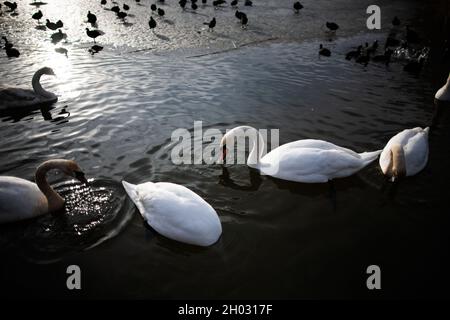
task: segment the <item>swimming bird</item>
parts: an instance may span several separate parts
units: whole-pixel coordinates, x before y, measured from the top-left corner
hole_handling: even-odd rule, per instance
[[[5,50],[8,57],[11,58],[16,58],[20,56],[20,52],[10,44],[11,45],[5,46]]]
[[[243,12],[241,12],[238,10],[236,10],[235,15],[236,18],[240,20],[241,20],[241,19]]]
[[[55,170],[59,170],[65,174],[78,180],[83,183],[88,183],[83,172],[76,162],[71,160],[58,159],[54,159],[43,162],[37,169],[35,175],[36,184],[21,178],[6,176],[0,176],[0,223],[7,223],[20,221],[40,216],[46,214],[60,212],[64,207],[65,201],[50,185],[47,180],[46,175],[49,171]]]
[[[34,20],[38,20],[39,25],[40,24],[40,20],[43,16],[42,11],[40,10],[38,11],[32,15],[32,17]]]
[[[394,52],[393,50],[388,48],[389,49],[386,49],[383,55],[377,55],[372,58],[372,61],[377,62],[385,62],[386,66],[387,65],[390,63],[391,57]]]
[[[160,8],[159,7],[157,11],[159,16],[162,17],[165,15],[165,11],[162,9]]]
[[[326,22],[326,27],[330,30],[328,31],[335,32],[339,29],[339,25],[333,22]]]
[[[202,4],[206,4],[207,2],[207,0],[202,0]]]
[[[250,0],[245,0],[245,1],[244,5],[247,6],[252,6],[253,2]]]
[[[107,0],[101,0],[100,4],[102,5],[106,5],[107,4]]]
[[[94,24],[96,23],[97,19],[96,15],[91,13],[89,10],[87,16],[88,20],[87,22],[93,25]]]
[[[362,50],[362,46],[360,46],[362,45],[358,46],[356,50],[353,50],[347,53],[345,59],[347,60],[351,60],[352,58],[356,58],[360,55]]]
[[[55,75],[52,69],[48,67],[44,67],[36,71],[32,78],[32,86],[33,90],[20,88],[0,88],[0,110],[10,109],[25,108],[35,107],[40,105],[45,104],[53,103],[57,101],[57,96],[54,94],[43,89],[40,83],[40,79],[42,75]]]
[[[127,13],[123,11],[120,11],[116,14],[119,19],[125,20],[125,18],[126,18],[128,14]]]
[[[326,56],[328,57],[331,56],[331,51],[329,49],[325,48],[324,48],[322,44],[320,44],[319,49],[319,55]]]
[[[419,127],[408,129],[402,131],[391,138],[381,153],[379,163],[383,173],[387,176],[392,178],[393,181],[404,176],[412,176],[418,173],[426,166],[428,159],[428,154],[429,150],[428,143],[429,127],[423,129]]]
[[[157,10],[157,8],[156,4],[152,4],[150,7],[152,11],[153,12]]]
[[[67,38],[67,34],[63,33],[60,28],[59,30],[58,28],[58,32],[52,34],[51,37],[53,43],[57,43],[61,41],[62,40]]]
[[[180,7],[184,10],[187,3],[187,0],[180,0],[179,3]],[[156,11],[156,7],[155,5],[155,9]]]
[[[155,29],[157,25],[156,21],[154,20],[152,16],[151,15],[149,22],[149,26],[151,30]]]
[[[58,20],[55,24],[56,27],[58,28],[62,28],[63,26],[63,22],[60,20]]]
[[[219,6],[220,6],[226,3],[228,3],[224,0],[214,0],[213,3],[212,3],[216,10]]]
[[[189,189],[181,185],[165,182],[148,182],[136,185],[123,181],[121,181],[128,195],[135,204],[145,221],[158,233],[170,239],[193,245],[202,246],[210,246],[217,242],[220,237],[222,232],[222,228],[220,220],[214,208],[198,195]]]
[[[13,44],[9,42],[5,36],[3,36],[2,39],[5,42],[4,49],[6,53],[9,58],[18,57],[20,56],[20,51],[15,48],[13,48]]]
[[[396,16],[395,16],[392,21],[392,25],[394,26],[398,26],[400,25],[400,21],[398,17]]]
[[[299,13],[299,12],[303,7],[303,5],[298,1],[294,3],[293,6],[293,7],[295,11],[295,13]]]
[[[67,58],[68,56],[68,50],[66,48],[60,47],[59,48],[55,48],[55,52],[62,54],[64,54]]]
[[[140,1],[141,0],[135,0],[137,4],[138,3],[139,5]]]
[[[94,43],[96,43],[95,39],[99,36],[103,35],[104,33],[98,30],[89,30],[89,28],[86,28],[86,33],[88,36],[89,37],[93,39],[94,41]]]
[[[213,30],[216,25],[216,20],[214,16],[213,19],[209,22],[205,22],[202,24],[207,25],[208,25],[210,31],[214,31]]]
[[[233,145],[236,138],[245,136],[249,138],[250,152],[247,161],[248,166],[259,170],[262,174],[285,180],[307,183],[324,183],[337,178],[347,177],[357,172],[375,160],[381,152],[381,150],[371,152],[357,153],[349,149],[338,146],[326,141],[310,139],[299,140],[282,145],[272,150],[264,156],[264,140],[261,134],[254,128],[247,126],[239,126],[227,132],[222,139],[220,143],[220,150],[222,150],[222,160],[226,157],[227,149],[227,145]]]
[[[120,7],[116,5],[117,6],[113,6],[110,10],[116,13],[116,14],[120,11]]]
[[[103,50],[103,47],[98,45],[94,45],[87,51],[93,55]]]
[[[232,7],[236,7],[238,4],[238,0],[234,0],[233,1],[232,0],[230,4]]]
[[[5,1],[3,4],[7,7],[9,8],[9,12],[14,12],[17,8],[17,4],[18,3],[14,2]]]
[[[46,27],[50,29],[51,30],[55,30],[59,28],[62,28],[63,26],[63,22],[60,20],[59,20],[55,23],[52,22],[48,19],[46,19]]]
[[[195,11],[197,10],[198,6],[195,2],[192,2],[191,5],[191,9]]]
[[[247,26],[248,22],[248,18],[246,14],[242,12],[241,12],[240,16],[242,17],[240,18],[242,27],[244,30]]]
[[[438,90],[435,95],[435,99],[439,101],[443,101],[450,102],[450,73],[449,76],[445,85]]]
[[[127,11],[131,8],[126,4],[124,2],[123,7],[123,9]]]

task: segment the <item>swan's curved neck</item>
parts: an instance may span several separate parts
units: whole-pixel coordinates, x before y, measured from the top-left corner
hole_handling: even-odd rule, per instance
[[[38,70],[33,76],[32,81],[32,86],[36,94],[40,95],[41,96],[49,98],[52,97],[52,93],[49,92],[43,89],[40,83],[40,79],[43,73],[43,71],[42,70]]]
[[[388,171],[390,175],[394,178],[399,178],[405,176],[406,176],[406,162],[404,152],[402,146],[398,144],[396,144],[391,147],[391,159]]]
[[[48,203],[48,212],[56,212],[60,210],[64,207],[65,200],[51,187],[47,180],[46,176],[47,172],[53,169],[61,168],[64,165],[57,160],[50,160],[45,162],[38,167],[36,171],[35,177],[36,183],[42,193],[46,196]]]

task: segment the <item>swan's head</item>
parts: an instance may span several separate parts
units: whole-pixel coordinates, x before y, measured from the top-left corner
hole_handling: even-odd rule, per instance
[[[49,75],[53,76],[57,76],[56,75],[53,70],[52,68],[48,67],[44,67],[39,70],[41,74]]]
[[[76,162],[72,160],[62,160],[61,162],[60,169],[67,175],[72,177],[85,184],[88,184],[88,182],[83,171],[82,170]]]

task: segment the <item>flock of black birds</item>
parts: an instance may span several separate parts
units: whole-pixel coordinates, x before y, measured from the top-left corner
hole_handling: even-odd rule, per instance
[[[408,61],[403,69],[408,72],[415,73],[419,73],[420,72],[429,53],[429,48],[425,47],[414,47],[412,46],[420,44],[420,36],[406,24],[405,28],[404,39],[397,39],[398,28],[401,24],[400,20],[396,15],[391,22],[395,30],[391,31],[386,39],[383,53],[377,55],[377,51],[379,47],[379,43],[377,39],[371,45],[367,42],[363,45],[359,45],[356,49],[348,52],[345,56],[345,60],[353,60],[366,66],[367,66],[370,61],[382,63],[388,66],[393,56],[404,58]],[[331,56],[331,51],[320,44],[319,49],[319,55],[328,57]],[[327,22],[326,26],[331,32],[335,32],[340,27],[336,24]]]
[[[410,47],[410,44],[419,43],[420,39],[417,33],[406,26],[406,34],[404,39],[396,39],[396,32],[391,32],[386,40],[383,54],[377,54],[377,50],[379,46],[377,39],[370,47],[367,42],[346,54],[345,58],[366,65],[371,61],[376,62],[382,62],[388,65],[391,61],[392,56],[400,49],[407,52],[409,61],[404,67],[404,71],[416,72],[420,71],[428,53],[428,48],[423,48],[419,50]],[[47,18],[45,26],[41,26],[40,21],[44,16],[41,10],[32,14],[32,19],[37,20],[38,24],[37,28],[53,30],[59,30],[51,35],[51,40],[55,44],[62,40],[67,38],[67,35],[61,31],[64,23],[60,20],[52,22]],[[88,10],[86,23],[89,23],[93,29],[86,28],[86,33],[89,38],[93,39],[94,44],[88,51],[92,54],[98,53],[104,48],[96,44],[96,38],[104,34],[101,30],[96,29],[97,25],[97,16]],[[150,5],[151,15],[148,23],[150,30],[154,31],[158,24],[153,16],[161,18],[165,16],[165,10],[154,3]],[[111,1],[113,6],[108,10],[115,13],[118,18],[125,22],[131,6],[125,3],[120,7],[118,1]],[[238,10],[239,0],[232,0],[229,5],[235,9],[235,17],[240,21],[242,28],[246,28],[248,24],[248,19],[247,14]],[[3,48],[8,57],[19,57],[20,53],[6,37],[1,37],[4,42]],[[190,2],[190,8],[194,14],[198,8],[198,0],[179,0],[178,3],[182,10],[186,9],[188,2]],[[335,34],[340,26],[336,23],[327,21],[324,26],[328,33]],[[328,57],[331,56],[331,51],[320,43],[319,50],[319,55]],[[17,3],[6,1],[3,4],[10,9],[6,12],[14,13],[17,9]],[[217,20],[214,16],[209,22],[202,23],[208,26],[208,31],[213,31],[217,24]],[[227,4],[227,0],[214,0],[211,4],[217,9]],[[293,11],[297,14],[305,7],[297,0],[293,5]],[[393,28],[398,28],[401,24],[400,20],[396,15],[392,21]],[[56,48],[54,51],[67,55],[67,49],[63,48]],[[253,6],[252,0],[242,0],[245,6]],[[99,5],[104,6],[108,4],[107,0],[101,0]],[[203,5],[207,5],[207,0],[200,0]],[[135,0],[136,4],[140,6],[140,0]],[[156,0],[160,3],[164,3],[166,0]]]

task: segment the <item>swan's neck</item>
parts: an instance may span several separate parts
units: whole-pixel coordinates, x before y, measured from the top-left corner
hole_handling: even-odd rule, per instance
[[[263,138],[260,132],[255,129],[253,129],[258,134],[250,134],[249,137],[249,142],[251,147],[249,155],[247,161],[247,166],[255,168],[259,168],[261,158],[264,153],[264,147],[265,143]]]
[[[391,147],[391,159],[390,164],[388,170],[389,175],[393,177],[394,179],[406,176],[406,162],[405,158],[404,151],[401,145],[397,144],[396,144]]]
[[[51,160],[45,162],[38,167],[35,176],[36,183],[42,193],[46,196],[48,203],[48,210],[51,214],[51,212],[56,212],[60,210],[64,207],[65,200],[51,187],[47,180],[46,176],[47,172],[53,169],[59,168],[63,165],[56,160]]]
[[[36,94],[44,97],[49,98],[53,97],[53,94],[43,89],[40,83],[40,79],[43,73],[41,70],[39,70],[33,75],[32,82],[32,86]]]

